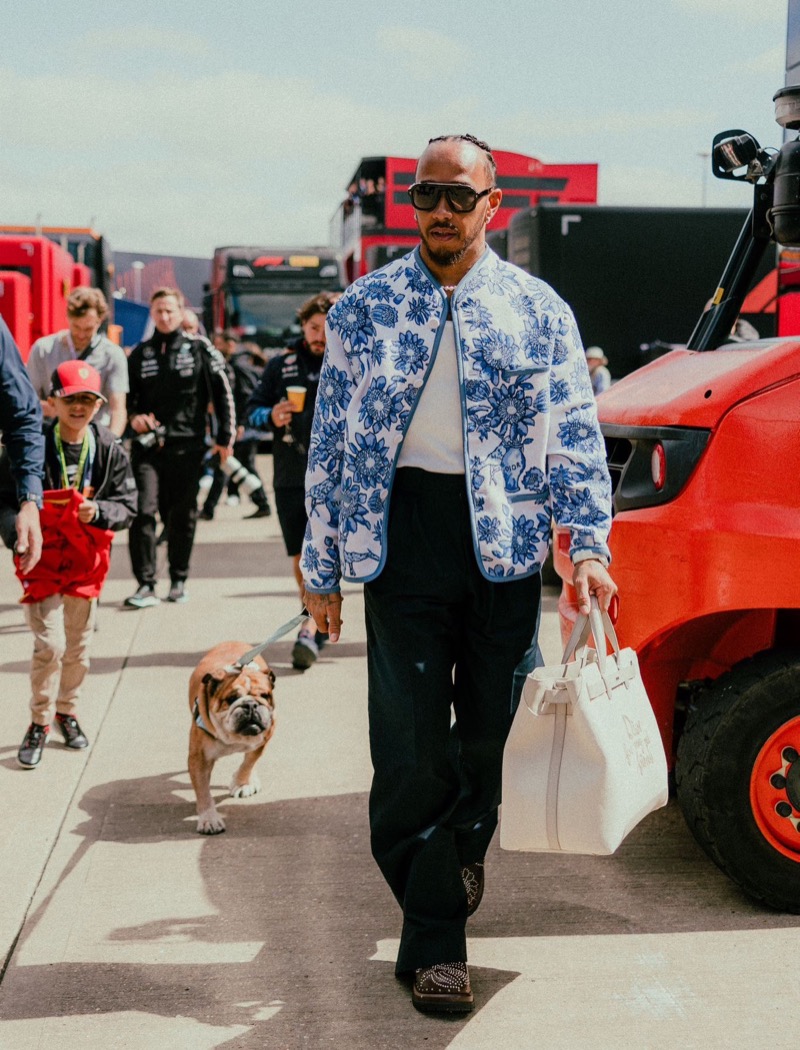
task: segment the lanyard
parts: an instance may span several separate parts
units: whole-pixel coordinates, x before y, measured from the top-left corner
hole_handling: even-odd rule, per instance
[[[84,437],[79,458],[72,485],[76,490],[80,488],[90,447],[90,441],[88,431]],[[70,487],[65,457],[63,444],[60,433],[60,427],[57,422],[54,428],[54,438],[59,456],[64,487]]]

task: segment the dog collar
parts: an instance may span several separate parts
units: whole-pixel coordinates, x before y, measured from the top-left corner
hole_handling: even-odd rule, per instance
[[[196,726],[213,739],[217,739],[213,733],[209,729],[206,725],[202,717],[199,707],[199,698],[196,698],[194,702],[193,713],[193,719]]]

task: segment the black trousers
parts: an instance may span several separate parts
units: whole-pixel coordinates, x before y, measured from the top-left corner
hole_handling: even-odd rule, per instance
[[[155,584],[157,571],[156,550],[156,515],[160,516],[167,530],[167,545],[170,579],[176,581],[187,579],[197,520],[197,497],[203,460],[206,449],[204,442],[193,440],[174,440],[161,447],[143,449],[136,441],[132,442],[131,460],[138,491],[137,515],[129,530],[129,548],[133,573],[139,584]]]
[[[402,909],[404,921],[396,969],[399,974],[436,963],[466,961],[466,894],[461,875],[462,865],[483,860],[495,828],[500,797],[503,749],[526,674],[541,661],[537,642],[541,589],[540,576],[491,583],[480,574],[473,544],[464,476],[432,474],[413,468],[399,469],[393,485],[386,566],[377,579],[365,585],[368,650],[370,742],[374,773],[370,799],[372,853]]]

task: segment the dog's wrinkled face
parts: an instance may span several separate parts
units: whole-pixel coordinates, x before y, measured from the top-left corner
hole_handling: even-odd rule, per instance
[[[203,677],[209,717],[220,738],[224,740],[236,737],[256,737],[273,730],[274,707],[273,688],[275,677],[270,668],[266,670],[251,662],[243,669],[233,666],[219,667]]]

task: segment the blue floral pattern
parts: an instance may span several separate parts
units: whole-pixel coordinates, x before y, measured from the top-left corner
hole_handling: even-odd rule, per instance
[[[463,384],[461,394],[465,425],[465,478],[473,518],[476,554],[483,573],[490,581],[517,578],[537,572],[548,551],[552,518],[571,532],[571,552],[589,550],[608,557],[607,538],[610,525],[610,485],[585,358],[572,313],[550,287],[487,251],[454,291],[451,306]],[[328,336],[310,448],[307,481],[308,526],[301,561],[307,586],[313,591],[336,591],[342,574],[350,580],[367,581],[380,574],[385,557],[387,519],[393,474],[414,407],[427,379],[446,316],[445,297],[415,251],[352,284],[328,315]]]

